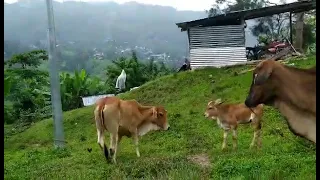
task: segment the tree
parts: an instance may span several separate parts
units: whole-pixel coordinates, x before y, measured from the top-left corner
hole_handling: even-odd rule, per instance
[[[28,67],[32,67],[37,68],[44,60],[48,60],[48,56],[45,50],[35,50],[29,52],[18,54],[13,55],[11,59],[6,63],[9,67],[12,67],[14,65],[20,65],[22,69],[26,69]]]
[[[261,8],[265,6],[266,4],[265,0],[237,0],[234,2],[229,1],[225,0],[217,0],[215,4],[207,11],[208,17],[212,17],[223,13],[229,13],[233,11],[249,10],[252,9]]]
[[[284,14],[280,14],[272,16],[259,18],[257,21],[258,24],[254,26],[251,30],[252,34],[257,37],[258,37],[259,42],[262,43],[260,42],[267,44],[272,40],[276,39],[280,40],[281,39],[288,39],[290,31],[289,30],[289,24],[284,22],[289,19],[289,14],[287,13],[282,13]]]
[[[5,77],[4,80],[4,96],[7,96],[9,94],[11,87],[11,77]]]
[[[18,54],[13,55],[12,58],[7,61],[4,72],[5,80],[4,87],[5,85],[5,101],[6,103],[5,110],[7,114],[6,117],[5,122],[13,122],[19,119],[22,119],[26,122],[30,122],[40,118],[41,115],[36,113],[46,106],[46,102],[50,101],[49,84],[48,72],[42,71],[37,68],[42,62],[48,58],[46,52],[42,50],[37,50],[24,53]],[[50,113],[51,109],[45,112],[47,116]]]
[[[306,50],[309,46],[313,46],[316,42],[316,18],[315,11],[312,11],[304,14],[303,32],[302,36],[303,38],[302,46],[303,50]],[[296,38],[295,39],[296,34],[296,30],[294,27],[293,31],[294,38],[294,42]],[[296,25],[296,22],[294,22],[293,25],[294,26]]]

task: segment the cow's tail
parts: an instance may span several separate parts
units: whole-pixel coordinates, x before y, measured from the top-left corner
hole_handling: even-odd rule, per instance
[[[98,115],[97,121],[98,120],[100,122],[96,122],[100,125],[101,131],[107,130],[107,129],[104,122],[105,121],[104,114],[104,107],[105,106],[102,105],[98,106],[98,111],[96,115]],[[101,144],[99,144],[100,146],[103,150],[105,157],[108,160],[106,161],[110,161],[111,157],[110,156],[109,148],[107,147],[105,143],[104,143],[102,148]],[[104,136],[104,134],[101,135]]]

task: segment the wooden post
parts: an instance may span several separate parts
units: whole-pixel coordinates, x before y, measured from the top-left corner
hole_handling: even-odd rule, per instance
[[[244,18],[240,18],[242,19],[239,21],[241,21],[241,25],[243,25],[243,30],[242,28],[243,35],[243,39],[244,43],[243,41],[244,45],[246,41],[245,33],[245,29],[247,26],[246,22],[245,22]]]
[[[190,43],[190,37],[191,39],[190,35],[190,31],[188,28],[187,30],[188,44],[187,50],[188,49],[187,53],[187,57],[190,57],[190,48],[191,50]]]
[[[297,51],[302,52],[303,52],[303,29],[304,21],[303,23],[304,17],[304,12],[299,12],[301,13],[297,13],[296,28],[296,38],[295,47]]]
[[[293,38],[292,25],[292,13],[290,10],[290,19],[289,17],[290,21],[289,24],[290,22],[290,43],[293,44]]]

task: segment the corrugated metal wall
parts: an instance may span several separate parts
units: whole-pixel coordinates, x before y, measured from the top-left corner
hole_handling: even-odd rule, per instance
[[[190,28],[188,33],[189,35],[189,43],[191,64],[192,68],[209,67],[207,66],[221,67],[226,65],[230,65],[235,64],[239,62],[243,62],[247,61],[246,57],[245,40],[243,25],[230,25],[228,26],[222,26],[200,27]]]

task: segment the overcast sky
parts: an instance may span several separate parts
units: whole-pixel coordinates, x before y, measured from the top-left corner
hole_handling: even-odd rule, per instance
[[[158,5],[167,6],[171,6],[179,10],[188,10],[201,11],[208,10],[215,1],[216,0],[134,0],[137,2],[147,4]],[[73,0],[76,1],[98,2],[107,1],[111,1],[109,0]],[[112,0],[115,2],[119,3],[123,3],[128,2],[133,0]],[[5,2],[10,3],[16,2],[18,0],[4,0]],[[280,0],[269,0],[272,2],[279,3]],[[293,2],[297,0],[286,0],[287,3]],[[61,2],[65,1],[69,1],[67,0],[57,0]],[[44,1],[46,0],[42,0]]]

